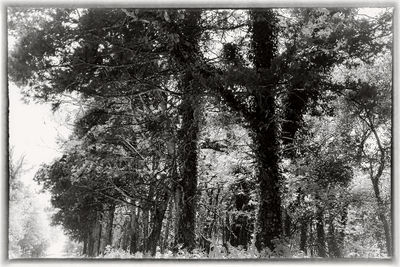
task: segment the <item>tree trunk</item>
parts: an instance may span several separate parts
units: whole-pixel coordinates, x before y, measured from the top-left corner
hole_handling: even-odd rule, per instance
[[[106,246],[108,245],[112,246],[112,238],[113,222],[115,209],[115,205],[106,205],[106,208],[103,212],[101,220],[101,230],[100,237],[99,254],[104,254]]]
[[[307,236],[308,220],[306,220],[303,216],[300,221],[300,250],[304,252],[307,256]]]
[[[252,42],[254,57],[253,61],[257,72],[259,76],[259,87],[254,95],[255,97],[255,119],[249,123],[253,133],[253,140],[256,147],[255,152],[258,164],[257,177],[259,188],[259,200],[260,202],[257,216],[256,239],[256,246],[259,251],[267,247],[272,251],[274,248],[273,240],[281,237],[282,231],[281,206],[280,185],[280,176],[278,168],[278,145],[275,103],[273,90],[271,76],[264,73],[270,71],[271,63],[276,51],[277,34],[276,19],[273,11],[271,9],[262,11],[252,11]]]
[[[179,205],[180,209],[178,220],[178,227],[175,244],[182,244],[188,251],[192,251],[195,246],[195,226],[197,183],[197,158],[198,154],[197,149],[198,135],[199,129],[196,111],[199,107],[200,95],[200,88],[196,83],[194,76],[195,71],[194,69],[199,50],[198,43],[201,31],[199,27],[200,11],[188,11],[185,15],[184,19],[179,26],[181,30],[176,33],[179,34],[179,41],[172,53],[176,61],[182,66],[186,67],[186,72],[183,76],[180,85],[182,94],[182,101],[180,107],[180,112],[182,120],[182,124],[179,135],[180,139],[180,144],[179,148],[181,165],[181,176],[180,189],[181,197]]]
[[[115,205],[111,205],[109,217],[108,216],[109,220],[107,224],[107,238],[108,240],[106,245],[108,245],[112,246],[113,244],[113,235],[114,223],[115,209]]]
[[[92,233],[94,228],[90,230],[89,235],[87,239],[88,240],[87,243],[88,243],[87,248],[86,255],[89,257],[93,257],[94,255],[92,254],[93,252],[94,241],[92,237]]]
[[[83,242],[83,246],[82,250],[81,255],[85,255],[87,250],[87,242],[86,238]]]
[[[316,241],[318,256],[321,257],[326,257],[325,235],[324,226],[324,216],[323,211],[321,207],[317,207],[316,222],[316,232],[317,236]]]
[[[142,238],[143,243],[141,249],[141,251],[146,251],[148,244],[147,244],[149,236],[149,228],[150,214],[152,206],[151,204],[153,200],[154,194],[155,189],[153,185],[150,185],[149,191],[147,199],[147,202],[146,202],[142,211],[142,215],[143,221],[142,219],[143,225],[143,240]]]
[[[257,134],[255,141],[258,146],[256,154],[259,166],[257,175],[259,186],[260,202],[257,216],[256,245],[257,249],[261,250],[267,246],[271,251],[274,249],[273,240],[281,237],[282,232],[281,211],[281,204],[279,182],[279,177],[277,161],[277,142],[275,133],[270,133],[276,129],[270,126]],[[273,103],[270,102],[270,110]],[[271,122],[272,126],[275,122]]]
[[[385,237],[385,241],[387,253],[388,257],[392,256],[392,244],[390,227],[388,222],[386,218],[385,212],[386,208],[380,195],[379,185],[378,183],[379,179],[376,179],[372,180],[375,197],[377,202],[378,208],[377,213],[378,211],[378,217],[381,222],[382,223]]]
[[[195,247],[195,236],[194,232],[195,228],[195,204],[197,189],[197,140],[198,128],[197,121],[194,114],[195,112],[194,108],[196,104],[192,102],[192,96],[185,92],[182,103],[182,124],[181,133],[183,134],[181,148],[180,150],[183,162],[182,161],[181,178],[181,191],[180,212],[178,222],[178,233],[176,243],[181,244],[190,251]]]
[[[122,239],[120,245],[120,247],[123,249],[121,250],[127,251],[129,244],[129,240],[131,232],[130,220],[125,219],[123,226],[123,234]]]
[[[135,254],[138,250],[138,241],[139,237],[138,232],[138,223],[137,218],[139,215],[139,213],[137,217],[136,213],[136,207],[131,207],[131,211],[130,230],[130,254]],[[138,214],[140,211],[139,209]]]
[[[377,147],[378,147],[380,153],[380,157],[377,170],[375,176],[373,173],[373,164],[371,161],[370,164],[371,168],[370,177],[373,187],[375,197],[377,202],[378,210],[378,216],[383,226],[384,231],[387,254],[390,258],[392,255],[392,232],[388,222],[385,214],[386,208],[380,195],[379,182],[382,176],[386,163],[385,155],[386,155],[384,147],[383,147],[378,133],[375,128],[372,118],[364,118],[360,116],[362,120],[366,121],[368,126],[372,132],[375,138]]]
[[[292,221],[287,211],[285,210],[283,214],[284,214],[284,231],[285,237],[290,238],[291,236]]]
[[[153,218],[153,223],[152,230],[148,238],[146,250],[145,252],[150,252],[151,255],[154,256],[156,255],[156,251],[158,240],[159,242],[162,226],[162,224],[168,204],[168,199],[169,197],[168,192],[165,192],[162,197],[161,202],[157,203],[156,204],[155,210]]]
[[[97,212],[95,220],[93,224],[93,228],[91,232],[90,240],[89,245],[90,243],[90,252],[89,256],[91,257],[95,257],[99,255],[100,242],[101,232],[100,216],[99,212]]]
[[[246,249],[251,240],[251,236],[253,229],[254,221],[246,214],[233,215],[231,222],[228,214],[226,216],[226,239],[234,246],[241,246]],[[237,182],[232,189],[234,193],[235,207],[233,211],[246,212],[250,213],[254,211],[249,205],[250,197],[250,184],[244,179]],[[238,191],[241,194],[237,194]]]
[[[171,225],[172,217],[173,217],[172,200],[170,200],[168,210],[168,215],[165,228],[164,237],[161,249],[161,254],[164,254],[165,250],[166,247],[167,249],[169,242],[169,237]]]
[[[347,223],[348,208],[348,204],[344,204],[342,207],[341,213],[340,216],[340,226],[338,230],[337,228],[337,233],[336,237],[337,241],[337,248],[338,250],[337,257],[343,257],[344,243],[345,235],[346,235],[345,231]]]
[[[338,258],[341,257],[341,254],[338,242],[339,238],[339,237],[336,233],[334,218],[332,214],[331,214],[329,218],[328,232],[327,235],[327,241],[329,256],[332,257]]]
[[[313,225],[313,221],[311,220],[309,224],[309,246],[310,256],[313,257],[314,257],[315,253],[314,234]]]

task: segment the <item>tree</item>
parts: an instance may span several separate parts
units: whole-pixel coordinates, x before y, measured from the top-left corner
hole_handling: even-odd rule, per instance
[[[195,224],[196,216],[197,174],[197,146],[199,127],[199,117],[200,112],[199,108],[201,99],[201,88],[195,80],[195,65],[199,56],[199,40],[201,33],[199,26],[200,11],[189,11],[180,13],[184,18],[170,28],[173,28],[170,34],[175,34],[177,38],[176,42],[171,52],[174,60],[178,66],[184,68],[185,70],[179,80],[179,89],[182,94],[182,101],[179,107],[182,124],[179,131],[180,177],[176,194],[177,194],[179,212],[176,232],[175,243],[184,245],[181,247],[191,251],[195,248]]]
[[[358,135],[354,142],[354,146],[358,152],[355,158],[359,162],[360,166],[368,175],[371,182],[378,209],[378,217],[381,222],[385,237],[386,251],[388,256],[392,256],[392,250],[391,231],[387,217],[388,215],[387,207],[381,196],[381,188],[380,184],[384,175],[384,171],[389,161],[387,156],[391,148],[388,137],[390,126],[389,118],[391,105],[389,97],[392,84],[390,79],[391,65],[391,60],[387,52],[382,58],[371,64],[366,63],[362,63],[353,71],[349,70],[348,74],[343,77],[335,77],[339,87],[343,89],[342,94],[347,104],[346,109],[355,120],[354,127],[357,131]]]

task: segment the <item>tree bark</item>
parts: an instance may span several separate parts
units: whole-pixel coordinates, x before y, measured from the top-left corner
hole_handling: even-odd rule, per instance
[[[178,217],[178,227],[175,241],[175,245],[182,244],[185,249],[192,251],[195,246],[195,232],[197,181],[197,158],[198,154],[197,147],[199,127],[196,112],[199,105],[200,98],[199,94],[200,88],[196,83],[194,76],[194,68],[199,51],[198,43],[201,31],[199,27],[200,11],[187,11],[184,19],[178,27],[180,27],[179,36],[179,41],[172,52],[173,55],[178,64],[187,68],[183,76],[180,84],[182,95],[182,101],[180,107],[180,112],[182,120],[182,125],[179,132],[180,140],[179,153],[180,151],[181,179],[179,189],[181,198],[179,201],[180,213]]]
[[[316,232],[317,236],[316,241],[318,256],[321,257],[326,257],[325,235],[324,226],[324,215],[323,211],[321,207],[317,207],[316,220]]]
[[[378,207],[378,217],[380,220],[382,224],[384,232],[385,237],[385,241],[387,254],[388,256],[392,256],[392,244],[390,227],[388,222],[386,218],[385,211],[386,209],[382,199],[380,195],[379,185],[377,179],[376,179],[372,181],[373,185],[374,192]]]
[[[137,217],[139,217],[139,213],[137,216],[136,213],[136,207],[131,207],[131,211],[130,228],[130,254],[135,254],[138,250],[138,241],[139,237],[138,232],[138,221]]]
[[[170,200],[169,203],[168,211],[168,215],[165,227],[164,237],[163,242],[161,248],[161,254],[164,254],[165,250],[166,247],[167,249],[169,242],[169,237],[171,225],[172,217],[173,217],[172,200]]]
[[[345,238],[346,234],[345,231],[347,223],[348,215],[348,204],[346,204],[342,207],[340,223],[340,228],[338,231],[338,242],[337,240],[339,252],[340,253],[339,257],[343,257],[344,243]]]
[[[307,256],[307,236],[308,220],[306,220],[303,216],[300,221],[300,250],[304,252]]]
[[[146,250],[145,252],[150,252],[151,255],[154,256],[156,255],[156,250],[158,241],[159,241],[162,228],[162,224],[168,204],[168,201],[169,197],[168,192],[165,192],[162,196],[161,201],[155,205],[155,213],[154,211],[152,230],[148,238]]]
[[[370,177],[373,187],[375,198],[377,202],[378,210],[378,216],[382,224],[384,232],[387,253],[389,257],[392,256],[392,232],[391,230],[385,214],[386,208],[380,195],[379,182],[382,176],[386,163],[385,154],[385,150],[382,144],[378,134],[371,118],[364,118],[360,116],[360,117],[368,126],[373,134],[380,153],[380,157],[377,170],[375,176],[373,173],[373,169],[372,162],[370,162],[371,169],[370,173]]]
[[[286,210],[283,212],[284,216],[284,233],[285,237],[290,238],[291,236],[292,221],[290,216]]]
[[[334,223],[334,216],[331,214],[330,213],[329,221],[327,237],[328,252],[330,257],[338,258],[341,257],[341,254],[338,242],[339,238],[339,237],[336,233],[336,231]]]
[[[84,255],[87,253],[87,240],[86,238],[83,242],[83,246],[81,254]]]
[[[99,254],[104,254],[105,249],[107,245],[112,245],[112,236],[113,224],[115,208],[115,205],[105,205],[105,209],[103,212],[101,220],[101,230],[100,237]]]
[[[125,219],[123,226],[123,234],[122,239],[120,243],[120,248],[121,246],[122,250],[127,251],[129,244],[130,232],[131,234],[130,220]]]
[[[190,251],[195,247],[195,236],[194,232],[195,228],[195,205],[197,189],[197,135],[199,130],[198,128],[197,121],[194,114],[196,104],[191,101],[193,96],[186,92],[183,97],[182,104],[182,124],[181,133],[183,134],[181,146],[182,167],[181,171],[180,196],[181,196],[180,207],[180,212],[178,222],[178,233],[176,243],[181,244]]]
[[[276,51],[277,34],[276,19],[272,9],[261,11],[252,11],[251,14],[253,23],[252,28],[252,42],[254,57],[254,64],[259,77],[259,87],[255,95],[255,118],[249,123],[252,130],[253,140],[256,148],[255,153],[257,160],[257,178],[259,186],[259,200],[260,202],[257,216],[256,239],[255,245],[259,251],[267,247],[272,251],[274,248],[273,240],[281,237],[282,231],[281,206],[280,183],[280,174],[278,168],[278,144],[275,102],[271,77],[264,73],[269,71]]]
[[[241,246],[246,249],[251,240],[251,235],[253,228],[254,223],[249,216],[245,214],[233,215],[231,222],[228,214],[226,216],[226,224],[225,228],[228,228],[223,232],[226,232],[226,238],[232,246]],[[235,208],[234,211],[247,212],[249,213],[254,211],[253,208],[249,207],[250,196],[250,184],[245,179],[241,179],[233,186],[232,190],[234,193]],[[239,194],[236,193],[239,192]]]
[[[89,245],[89,256],[91,257],[95,257],[99,255],[100,241],[101,236],[101,232],[100,215],[98,211],[96,213],[96,217],[93,224],[93,228],[91,232]]]
[[[274,247],[273,240],[281,237],[282,231],[281,213],[280,182],[277,161],[278,161],[277,152],[277,140],[274,131],[274,127],[270,125],[267,129],[263,127],[256,135],[255,142],[258,146],[256,152],[259,166],[257,176],[259,187],[260,202],[257,217],[256,242],[256,247],[260,250],[266,247],[273,251]],[[269,109],[272,110],[274,105],[271,100],[269,103]],[[275,124],[272,120],[271,125]]]

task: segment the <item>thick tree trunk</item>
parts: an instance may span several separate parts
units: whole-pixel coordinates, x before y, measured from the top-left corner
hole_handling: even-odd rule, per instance
[[[267,247],[273,251],[274,247],[273,240],[281,237],[282,232],[281,211],[280,181],[279,179],[277,149],[277,141],[274,126],[275,123],[272,120],[270,125],[267,129],[265,128],[258,132],[254,141],[258,145],[256,153],[258,161],[258,171],[257,175],[259,186],[260,202],[257,217],[256,240],[256,247],[260,250]],[[275,105],[270,101],[269,109]],[[260,127],[266,127],[265,125]]]
[[[199,52],[198,43],[200,35],[200,30],[198,22],[200,18],[200,11],[188,11],[185,15],[184,19],[178,27],[180,27],[179,36],[180,39],[172,53],[178,63],[186,68],[186,72],[183,76],[180,84],[182,95],[182,101],[180,107],[180,112],[182,120],[182,125],[180,131],[180,145],[179,147],[181,167],[181,180],[179,189],[181,198],[179,202],[180,210],[178,218],[178,226],[175,244],[182,244],[184,248],[191,252],[195,246],[195,232],[197,181],[197,155],[198,157],[197,145],[199,128],[198,123],[198,118],[196,115],[196,109],[199,108],[200,94],[200,89],[194,77],[196,59]]]
[[[101,234],[101,230],[100,215],[98,211],[95,220],[93,224],[93,228],[91,232],[89,244],[90,244],[89,249],[89,256],[91,257],[95,257],[99,255],[100,242]]]
[[[194,96],[186,92],[183,97],[181,107],[182,105],[182,125],[181,132],[183,136],[180,150],[182,159],[181,180],[180,194],[181,198],[180,203],[180,212],[178,222],[178,230],[176,242],[178,244],[183,244],[183,247],[191,251],[195,246],[195,213],[196,215],[195,206],[197,190],[197,136],[199,129],[197,120],[195,117],[195,108],[198,105],[193,101]],[[186,79],[190,79],[188,76]]]
[[[274,250],[273,240],[281,237],[282,231],[281,206],[280,185],[280,176],[278,168],[278,145],[276,115],[274,95],[274,88],[270,85],[273,81],[271,76],[264,73],[269,71],[276,51],[277,36],[276,19],[272,9],[260,11],[252,11],[252,42],[254,57],[254,64],[259,77],[259,87],[255,95],[255,119],[249,123],[253,133],[253,140],[256,147],[255,152],[258,164],[257,177],[259,188],[259,200],[260,202],[257,216],[256,239],[256,246],[259,251],[267,247],[271,250]]]

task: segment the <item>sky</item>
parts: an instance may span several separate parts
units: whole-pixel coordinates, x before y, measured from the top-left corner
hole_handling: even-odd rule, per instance
[[[63,115],[59,112],[54,115],[48,104],[37,104],[32,101],[28,104],[22,100],[22,95],[19,88],[13,84],[10,84],[9,89],[9,138],[10,146],[13,150],[14,158],[17,159],[23,156],[28,171],[24,173],[22,179],[24,183],[33,185],[33,176],[42,163],[49,163],[56,158],[60,156],[62,152],[57,141],[64,139],[70,134],[70,130],[63,125]]]

